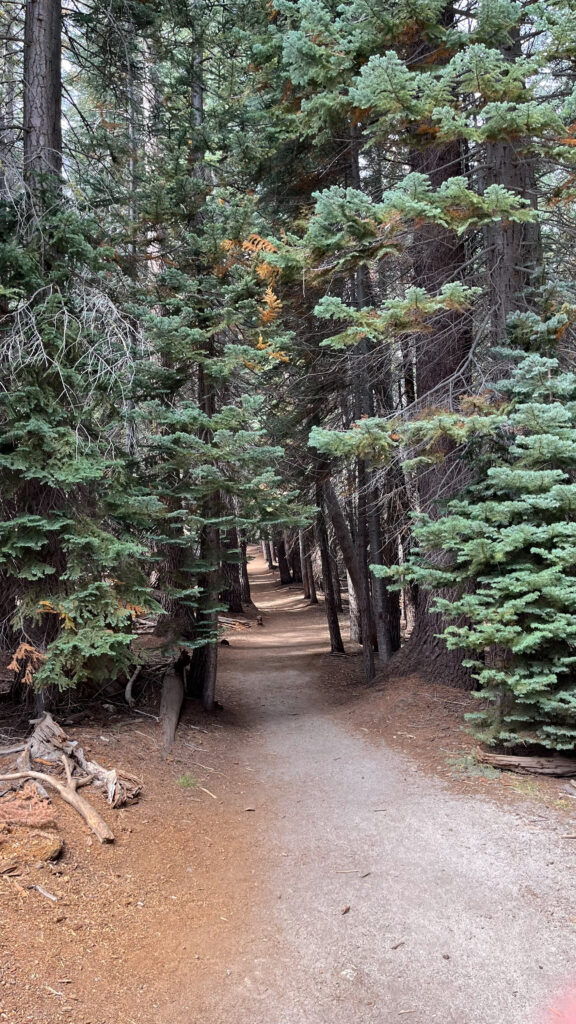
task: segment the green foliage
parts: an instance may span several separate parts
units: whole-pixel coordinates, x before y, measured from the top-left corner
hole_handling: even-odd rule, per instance
[[[401,574],[430,589],[453,587],[454,598],[435,596],[434,607],[451,622],[442,634],[449,648],[463,648],[470,654],[468,662],[481,687],[477,695],[487,705],[470,716],[476,736],[490,744],[537,744],[556,750],[576,750],[576,375],[561,371],[556,360],[534,355],[527,357],[500,390],[512,404],[508,413],[494,417],[491,431],[483,437],[477,459],[479,479],[437,519],[420,517],[415,532],[418,550]]]

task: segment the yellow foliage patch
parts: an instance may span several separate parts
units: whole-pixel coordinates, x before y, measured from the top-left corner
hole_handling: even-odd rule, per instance
[[[263,295],[264,305],[259,307],[260,317],[260,323],[266,325],[272,323],[278,316],[282,308],[281,302],[270,285]]]
[[[32,683],[34,673],[45,660],[45,655],[30,644],[25,643],[21,643],[14,653],[8,669],[21,675],[21,681],[28,686]]]

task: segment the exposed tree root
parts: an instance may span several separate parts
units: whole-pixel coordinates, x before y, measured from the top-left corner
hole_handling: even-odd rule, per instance
[[[66,773],[67,781],[66,785],[57,781],[53,776],[43,772],[37,772],[32,770],[0,775],[0,782],[4,782],[20,780],[34,780],[51,789],[55,790],[62,799],[76,810],[95,834],[101,843],[114,842],[114,835],[108,825],[85,799],[77,793],[77,788],[81,785],[85,785],[93,780],[90,776],[80,779],[72,777],[67,759],[63,757]]]
[[[18,788],[26,781],[33,782],[39,795],[45,799],[50,799],[47,790],[55,791],[60,797],[77,811],[102,843],[114,841],[114,836],[110,828],[88,801],[76,791],[90,783],[104,790],[109,804],[113,807],[121,806],[136,798],[141,790],[141,782],[129,773],[105,768],[96,762],[87,760],[77,741],[71,740],[50,714],[46,713],[40,719],[34,720],[34,732],[24,746],[16,745],[14,749],[21,751],[20,756],[5,774],[0,775],[0,783],[9,784],[0,788],[0,797],[5,793]],[[46,770],[38,771],[34,762],[41,764]]]

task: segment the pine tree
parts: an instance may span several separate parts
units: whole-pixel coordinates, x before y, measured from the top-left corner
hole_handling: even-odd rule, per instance
[[[417,546],[410,565],[409,577],[434,593],[447,586],[457,594],[451,602],[435,594],[432,605],[449,623],[442,634],[449,648],[473,651],[469,664],[478,683],[482,709],[469,716],[477,737],[491,744],[538,746],[558,750],[576,749],[576,375],[561,370],[557,360],[533,354],[525,358],[509,380],[498,385],[500,409],[494,407],[465,425],[474,434],[479,478],[459,499],[451,501],[438,519],[419,518],[415,531]],[[434,555],[439,549],[449,554],[445,565]],[[452,423],[456,433],[464,425]]]

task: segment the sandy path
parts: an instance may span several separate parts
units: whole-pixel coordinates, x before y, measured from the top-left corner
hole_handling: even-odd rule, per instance
[[[162,1009],[162,1024],[364,1024],[408,1021],[412,1024],[540,1024],[570,979],[576,980],[576,908],[575,843],[561,839],[555,822],[521,813],[502,809],[485,800],[452,793],[442,782],[423,776],[409,760],[388,749],[369,743],[340,722],[335,707],[342,694],[326,687],[326,674],[337,662],[326,657],[326,631],[320,612],[306,609],[298,592],[275,587],[260,560],[252,564],[256,604],[265,611],[265,627],[236,638],[223,660],[222,692],[232,744],[254,770],[239,810],[254,830],[249,862],[237,867],[254,878],[253,901],[244,921],[234,923],[236,941],[204,980],[201,993],[185,969],[174,979],[169,1004]]]

